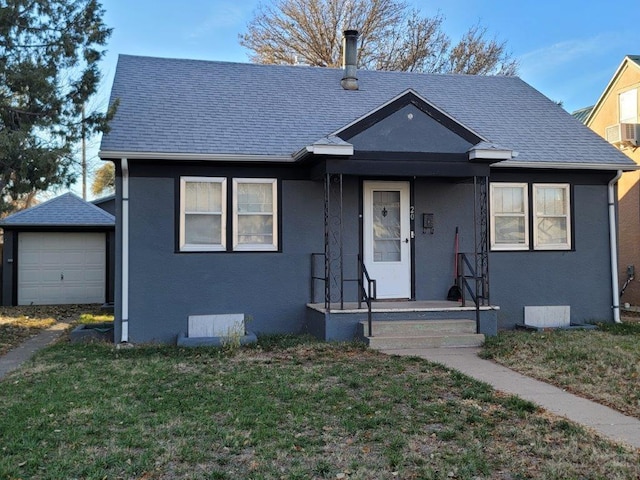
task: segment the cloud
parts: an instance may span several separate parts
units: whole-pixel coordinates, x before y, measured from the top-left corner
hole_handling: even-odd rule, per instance
[[[606,56],[620,48],[624,42],[623,36],[616,32],[609,32],[599,34],[593,37],[584,39],[573,39],[560,42],[523,54],[519,57],[520,69],[520,75],[525,78],[534,76],[538,78],[553,75],[559,70],[571,68],[577,64],[597,57]]]
[[[199,39],[203,37],[210,36],[215,30],[219,29],[236,28],[238,31],[243,28],[247,21],[250,11],[244,3],[241,7],[235,2],[222,2],[217,5],[195,25],[191,27],[187,37],[190,39]]]

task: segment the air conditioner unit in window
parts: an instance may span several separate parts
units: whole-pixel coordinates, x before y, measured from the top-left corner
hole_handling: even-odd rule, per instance
[[[605,133],[606,140],[610,143],[617,145],[629,145],[638,146],[640,143],[640,124],[632,123],[621,123],[613,125],[606,128]]]

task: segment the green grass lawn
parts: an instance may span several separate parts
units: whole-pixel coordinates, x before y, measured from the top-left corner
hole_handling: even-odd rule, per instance
[[[34,361],[0,382],[0,478],[60,479],[65,478],[100,479],[321,479],[511,479],[540,478],[627,479],[640,477],[640,454],[608,442],[574,424],[541,411],[527,401],[497,394],[487,385],[418,358],[385,356],[356,344],[326,344],[299,337],[263,338],[257,347],[224,350],[142,346],[119,350],[108,344],[72,345],[62,342],[39,353]]]
[[[517,331],[502,332],[496,337],[488,338],[482,355],[522,373],[556,385],[580,395],[611,407],[623,413],[640,419],[640,323],[624,323],[622,324],[601,324],[597,331],[590,330],[550,331],[536,333]]]

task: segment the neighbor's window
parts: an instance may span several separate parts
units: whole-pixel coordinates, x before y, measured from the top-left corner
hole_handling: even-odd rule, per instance
[[[568,184],[533,184],[534,223],[534,249],[549,249],[558,250],[571,248],[570,195],[570,189]]]
[[[273,179],[239,178],[233,180],[233,250],[277,250],[277,180]]]
[[[490,188],[491,214],[491,249],[496,250],[525,250],[529,248],[528,222],[528,191],[526,183],[492,183]]]
[[[621,93],[619,96],[619,103],[620,123],[638,123],[638,88]]]
[[[214,177],[182,177],[180,192],[180,251],[215,251],[226,250],[226,179]]]

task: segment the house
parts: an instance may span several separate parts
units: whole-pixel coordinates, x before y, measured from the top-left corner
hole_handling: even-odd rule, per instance
[[[546,317],[567,323],[618,319],[614,193],[620,171],[635,170],[633,162],[518,77],[463,76],[356,70],[351,62],[343,69],[246,64],[120,55],[110,99],[121,101],[110,132],[102,138],[100,158],[116,163],[116,341],[173,343],[192,329],[195,318],[215,322],[227,315],[243,315],[250,330],[258,334],[307,331],[325,340],[351,339],[359,334],[374,333],[381,320],[473,319],[479,332],[491,335],[500,329]],[[455,282],[465,299],[447,301],[447,293]],[[373,333],[361,323],[368,322],[370,304]]]
[[[71,193],[67,193],[13,214],[0,221],[0,226],[4,232],[4,245],[2,263],[2,305],[30,305],[112,303],[114,298],[115,216]]]
[[[640,93],[640,56],[630,54],[624,58],[595,105],[578,111],[573,114],[595,132],[608,141],[637,164],[640,164]],[[640,306],[640,286],[635,273],[636,268],[640,268],[640,189],[638,170],[624,173],[618,183],[619,221],[619,284],[624,287],[622,302]]]

